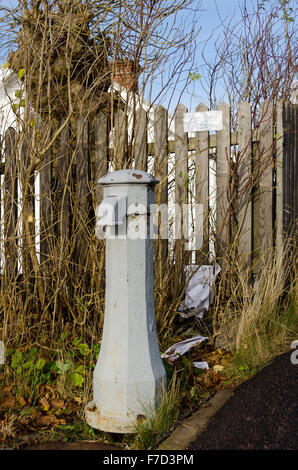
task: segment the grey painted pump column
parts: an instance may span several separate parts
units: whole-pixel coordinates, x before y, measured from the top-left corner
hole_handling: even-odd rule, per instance
[[[98,238],[106,238],[106,289],[104,327],[100,352],[93,376],[93,401],[86,406],[86,420],[91,427],[108,432],[131,433],[138,418],[143,416],[148,407],[155,408],[166,386],[166,376],[159,349],[156,330],[153,283],[153,240],[150,231],[150,205],[154,203],[154,187],[159,181],[150,174],[139,170],[119,170],[105,175],[97,183],[104,185],[104,197],[96,212],[96,234]]]

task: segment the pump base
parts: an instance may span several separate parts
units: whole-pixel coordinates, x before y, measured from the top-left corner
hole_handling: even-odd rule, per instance
[[[95,429],[107,432],[116,433],[135,433],[135,425],[138,417],[132,416],[126,415],[128,416],[105,416],[101,414],[95,402],[91,400],[88,404],[85,409],[85,415],[88,425]]]

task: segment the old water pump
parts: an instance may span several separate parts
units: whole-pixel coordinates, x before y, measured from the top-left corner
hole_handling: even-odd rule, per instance
[[[138,418],[143,417],[147,410],[155,408],[166,386],[166,376],[159,349],[156,330],[153,289],[153,241],[150,229],[150,205],[154,204],[154,189],[158,181],[151,174],[138,170],[121,170],[106,174],[98,183],[104,185],[104,197],[96,212],[96,233],[98,237],[106,239],[106,289],[104,327],[100,352],[93,376],[93,401],[86,406],[86,420],[91,427],[108,432],[125,433],[133,432]]]

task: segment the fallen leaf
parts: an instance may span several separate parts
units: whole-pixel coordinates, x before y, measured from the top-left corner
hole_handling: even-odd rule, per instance
[[[13,397],[14,396],[10,394],[6,396],[1,400],[0,405],[1,406],[5,408],[13,408],[15,405],[15,398]]]
[[[41,407],[44,411],[48,411],[50,409],[50,405],[48,401],[45,397],[44,397],[40,399],[39,402],[41,406]]]
[[[213,367],[213,371],[215,372],[219,372],[223,370],[225,368],[221,365],[216,365]]]
[[[51,425],[57,424],[60,421],[53,415],[44,415],[46,416],[41,415],[37,415],[37,416],[34,421],[35,426],[40,427],[47,427]]]
[[[26,406],[26,402],[25,399],[21,396],[19,396],[18,399],[19,404],[23,407]]]
[[[76,403],[81,404],[82,403],[82,399],[83,398],[79,397],[74,396],[73,399]]]
[[[52,399],[54,400],[50,400],[50,405],[52,409],[56,410],[65,408],[65,402],[62,400],[56,399]]]

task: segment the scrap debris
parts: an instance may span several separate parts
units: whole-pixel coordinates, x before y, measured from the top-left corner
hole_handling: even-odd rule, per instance
[[[209,370],[209,366],[207,361],[202,361],[200,362],[193,362],[194,367],[198,368],[199,369],[204,369]]]
[[[217,264],[213,265],[203,265],[199,267],[196,265],[189,265],[185,266],[186,282],[188,282],[185,295],[185,299],[178,308],[178,311],[181,317],[187,318],[195,316],[201,319],[208,310],[210,304],[212,304],[214,300],[214,292],[212,288],[217,276],[221,270],[221,267]]]
[[[173,361],[180,357],[180,356],[184,354],[192,348],[202,344],[204,342],[208,340],[210,338],[199,335],[194,337],[177,343],[172,346],[165,351],[161,356],[163,359],[167,359],[168,360]]]

